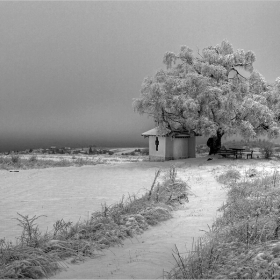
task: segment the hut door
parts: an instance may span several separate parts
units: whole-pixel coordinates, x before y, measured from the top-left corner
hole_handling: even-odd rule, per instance
[[[157,136],[155,142],[156,147],[156,151],[158,151],[159,141]]]

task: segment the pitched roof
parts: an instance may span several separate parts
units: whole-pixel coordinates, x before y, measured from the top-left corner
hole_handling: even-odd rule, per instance
[[[161,134],[163,133],[159,133],[159,129],[160,128],[156,127],[152,129],[143,133],[142,132],[142,136],[166,136],[171,133],[170,129],[168,132]]]
[[[189,138],[191,133],[189,132],[191,131],[172,130],[174,131],[169,130],[168,129],[166,133],[159,133],[159,128],[157,127],[143,133],[142,132],[142,136],[146,137],[153,136],[160,136],[164,137],[165,136],[169,136],[177,138]],[[195,133],[195,136],[197,136],[199,135]]]

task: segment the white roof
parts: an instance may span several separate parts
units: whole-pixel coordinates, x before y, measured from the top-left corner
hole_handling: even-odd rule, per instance
[[[163,136],[161,137],[167,136],[171,136],[177,138],[189,138],[190,136],[190,132],[188,131],[172,131],[168,129],[166,133],[159,133],[159,127],[156,127],[152,129],[143,133],[142,132],[142,136],[146,137],[151,136]],[[199,136],[197,133],[195,136]]]
[[[167,135],[172,131],[168,130],[168,132],[164,133],[165,134],[159,133],[159,128],[157,127],[155,128],[154,128],[150,130],[143,133],[142,132],[142,136],[165,136]]]

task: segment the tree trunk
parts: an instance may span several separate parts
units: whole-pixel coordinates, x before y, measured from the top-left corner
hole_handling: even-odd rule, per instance
[[[218,129],[216,136],[213,136],[209,138],[207,142],[207,146],[210,148],[209,155],[216,154],[219,150],[221,147],[221,140],[224,133],[219,130]]]

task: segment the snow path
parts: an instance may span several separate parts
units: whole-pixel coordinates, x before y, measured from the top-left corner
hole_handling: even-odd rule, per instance
[[[196,239],[204,234],[204,230],[208,230],[207,223],[210,227],[217,215],[217,209],[225,200],[225,192],[214,178],[211,166],[207,167],[202,166],[193,168],[182,162],[177,161],[178,165],[181,166],[178,170],[179,176],[187,181],[195,195],[190,197],[190,202],[185,204],[183,208],[177,211],[173,212],[173,218],[154,227],[151,227],[141,235],[125,240],[122,247],[112,247],[106,250],[102,251],[101,256],[94,259],[88,260],[81,264],[67,264],[69,269],[57,274],[52,278],[59,279],[145,279],[163,278],[163,271],[169,271],[174,267],[175,263],[172,253],[176,246],[183,255],[191,249],[193,238]]]

